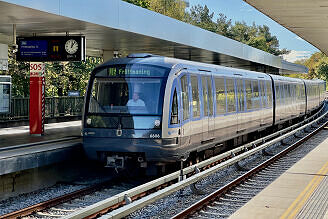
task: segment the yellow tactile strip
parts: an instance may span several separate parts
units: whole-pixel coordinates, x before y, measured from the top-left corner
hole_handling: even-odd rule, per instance
[[[325,164],[317,173],[306,187],[289,207],[280,218],[283,219],[288,218],[295,218],[295,217],[300,211],[322,181],[325,177],[325,176],[328,172],[328,162],[325,163]]]
[[[325,176],[324,180],[322,180],[322,181],[314,193],[313,193],[296,218],[322,218],[324,217],[326,212],[328,213],[328,176]]]

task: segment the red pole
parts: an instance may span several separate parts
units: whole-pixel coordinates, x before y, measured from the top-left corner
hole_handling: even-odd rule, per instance
[[[30,65],[30,100],[29,113],[30,117],[29,121],[30,125],[30,134],[35,135],[43,135],[44,133],[44,128],[45,106],[45,77],[44,79],[45,64],[40,62],[31,62]]]

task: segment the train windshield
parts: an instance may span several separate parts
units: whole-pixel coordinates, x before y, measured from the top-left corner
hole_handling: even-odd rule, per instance
[[[161,115],[162,111],[165,82],[165,76],[167,73],[168,69],[164,68],[159,68],[137,65],[139,66],[124,66],[120,65],[104,69],[96,74],[93,83],[92,91],[90,96],[89,113],[127,114],[136,115]]]

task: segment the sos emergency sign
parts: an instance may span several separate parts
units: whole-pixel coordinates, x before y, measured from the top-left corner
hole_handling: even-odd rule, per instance
[[[45,63],[39,62],[31,62],[30,65],[30,104],[29,108],[30,112],[30,134],[37,135],[43,135],[44,133],[45,106],[45,79],[44,75],[45,69]]]
[[[39,62],[31,62],[30,65],[30,77],[42,77],[44,76],[45,68],[45,63]]]

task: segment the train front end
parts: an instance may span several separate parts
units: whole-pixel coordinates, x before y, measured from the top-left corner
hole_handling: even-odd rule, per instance
[[[124,168],[130,163],[134,164],[138,163],[142,167],[146,167],[148,162],[165,160],[162,155],[159,149],[161,147],[162,121],[164,94],[167,79],[170,69],[168,66],[161,66],[153,64],[145,63],[122,59],[103,64],[92,72],[86,96],[85,106],[83,120],[83,146],[89,159],[100,161],[107,167]]]

